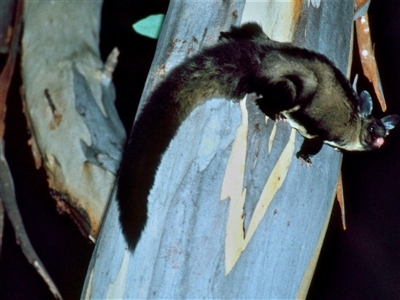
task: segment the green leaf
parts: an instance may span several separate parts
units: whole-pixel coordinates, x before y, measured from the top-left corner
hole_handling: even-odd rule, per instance
[[[137,22],[132,26],[134,30],[135,31],[139,34],[146,36],[150,38],[157,39],[159,35],[165,16],[164,14],[154,14],[156,15],[151,15],[145,18],[140,20]]]

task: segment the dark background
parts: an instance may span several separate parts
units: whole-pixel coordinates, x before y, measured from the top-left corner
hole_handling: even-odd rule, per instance
[[[343,175],[346,204],[347,231],[342,230],[339,206],[335,204],[327,234],[308,297],[310,299],[400,299],[400,183],[400,130],[395,128],[384,148],[377,152],[350,154],[343,155]],[[81,290],[93,247],[80,233],[68,216],[60,216],[57,212],[53,201],[50,197],[44,171],[35,169],[31,153],[27,145],[28,134],[20,100],[19,88],[21,84],[20,72],[17,68],[9,97],[6,124],[6,154],[15,183],[17,198],[27,231],[35,249],[63,295],[64,299],[79,299]],[[154,53],[156,41],[135,34],[132,29],[132,23],[150,14],[165,12],[168,6],[168,0],[151,0],[120,1],[104,0],[101,39],[102,58],[106,58],[113,47],[117,46],[121,53],[114,77],[117,93],[117,106],[126,129],[130,130],[134,114]],[[389,113],[400,113],[400,0],[373,0],[369,12],[371,30]],[[0,299],[53,299],[47,288],[32,266],[28,264],[15,240],[10,222],[6,219],[0,263]],[[372,87],[361,77],[360,86],[372,92]],[[359,68],[358,57],[354,56],[354,69]],[[381,114],[377,108],[376,114]]]

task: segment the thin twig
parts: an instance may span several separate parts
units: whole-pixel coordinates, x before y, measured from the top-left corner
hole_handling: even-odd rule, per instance
[[[16,202],[14,186],[9,168],[4,156],[3,143],[0,141],[0,199],[3,203],[7,213],[7,215],[10,220],[15,232],[17,245],[19,244],[23,253],[27,259],[29,263],[33,265],[39,274],[46,283],[56,299],[62,299],[61,295],[41,261],[32,246],[25,230],[21,216]]]
[[[18,3],[13,29],[13,36],[9,54],[6,63],[0,76],[0,163],[0,205],[2,211],[3,204],[15,232],[17,245],[19,244],[23,253],[27,259],[35,268],[46,283],[56,299],[62,299],[61,295],[39,258],[32,246],[25,230],[16,200],[13,180],[4,154],[4,141],[6,102],[7,96],[14,71],[18,49],[18,45],[20,38],[22,25],[21,21],[23,1],[21,0]],[[0,211],[0,238],[2,238],[2,228],[3,224],[2,219],[3,212]]]
[[[1,256],[2,242],[3,235],[4,223],[4,207],[2,202],[0,198],[0,254]],[[0,184],[1,186],[1,182]]]
[[[341,211],[341,215],[342,223],[343,230],[347,230],[346,229],[345,208],[344,199],[343,187],[342,174],[340,170],[337,186],[337,194],[336,192],[337,200],[337,202],[338,200]]]

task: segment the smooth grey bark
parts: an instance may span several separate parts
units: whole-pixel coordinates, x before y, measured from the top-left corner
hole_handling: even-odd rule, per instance
[[[113,53],[108,66],[101,61],[99,49],[99,36],[102,1],[54,1],[25,1],[24,12],[24,21],[25,27],[22,42],[22,71],[25,112],[33,135],[30,142],[37,167],[43,166],[47,174],[50,189],[60,211],[67,213],[73,218],[83,234],[94,240],[97,236],[113,185],[118,167],[126,134],[114,108],[114,88],[111,81],[112,71],[115,66],[117,53]]]

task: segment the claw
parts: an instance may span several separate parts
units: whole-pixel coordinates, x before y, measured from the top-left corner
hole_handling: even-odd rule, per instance
[[[296,156],[301,162],[302,167],[304,164],[306,167],[310,167],[312,166],[312,162],[309,155],[298,153],[297,152]]]
[[[280,114],[276,114],[275,118],[275,122],[281,122],[286,123],[286,117],[284,115]]]

